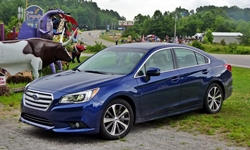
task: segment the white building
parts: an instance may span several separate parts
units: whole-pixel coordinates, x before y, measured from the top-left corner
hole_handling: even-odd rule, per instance
[[[240,43],[240,39],[243,35],[242,33],[238,32],[212,32],[213,38],[214,36],[213,42],[216,43],[221,43],[222,40],[224,40],[226,44],[235,43],[239,44]],[[202,41],[204,36],[204,33],[196,33],[193,37],[197,39],[198,40]]]
[[[243,35],[242,33],[238,32],[212,32],[212,34],[214,38],[213,42],[215,43],[219,43],[223,40],[224,40],[226,44],[235,43],[239,44],[240,43],[240,39]]]

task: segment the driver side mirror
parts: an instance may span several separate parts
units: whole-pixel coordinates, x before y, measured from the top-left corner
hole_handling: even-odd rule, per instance
[[[149,67],[151,68],[147,69],[146,74],[146,76],[150,76],[148,77],[153,76],[159,76],[160,74],[160,69],[159,68]]]
[[[147,68],[146,75],[144,78],[144,81],[147,82],[150,80],[151,76],[159,76],[160,74],[160,69],[158,68],[150,67],[148,70]]]

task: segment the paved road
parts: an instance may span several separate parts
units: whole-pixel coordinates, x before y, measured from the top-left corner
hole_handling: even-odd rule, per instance
[[[100,42],[101,42],[108,47],[114,45],[115,45],[115,43],[104,40],[98,37],[102,34],[103,31],[104,33],[104,30],[94,30],[92,31],[85,31],[78,35],[78,39],[88,45],[95,45],[95,41]]]
[[[225,60],[225,61],[233,66],[243,67],[246,68],[250,68],[250,55],[237,55],[221,54],[212,54],[214,57],[219,58]]]

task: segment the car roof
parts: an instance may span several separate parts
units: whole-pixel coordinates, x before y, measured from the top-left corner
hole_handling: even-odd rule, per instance
[[[168,43],[152,42],[142,42],[140,43],[135,43],[123,44],[115,46],[113,47],[122,48],[128,48],[139,49],[147,51],[154,49],[164,48],[179,47],[190,47],[185,45],[180,44]]]

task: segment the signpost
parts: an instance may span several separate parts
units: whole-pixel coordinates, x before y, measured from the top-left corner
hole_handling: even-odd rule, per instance
[[[39,19],[42,17],[44,12],[43,9],[36,5],[32,5],[28,7],[25,11],[25,22],[26,22],[28,26],[35,28],[37,28]]]

